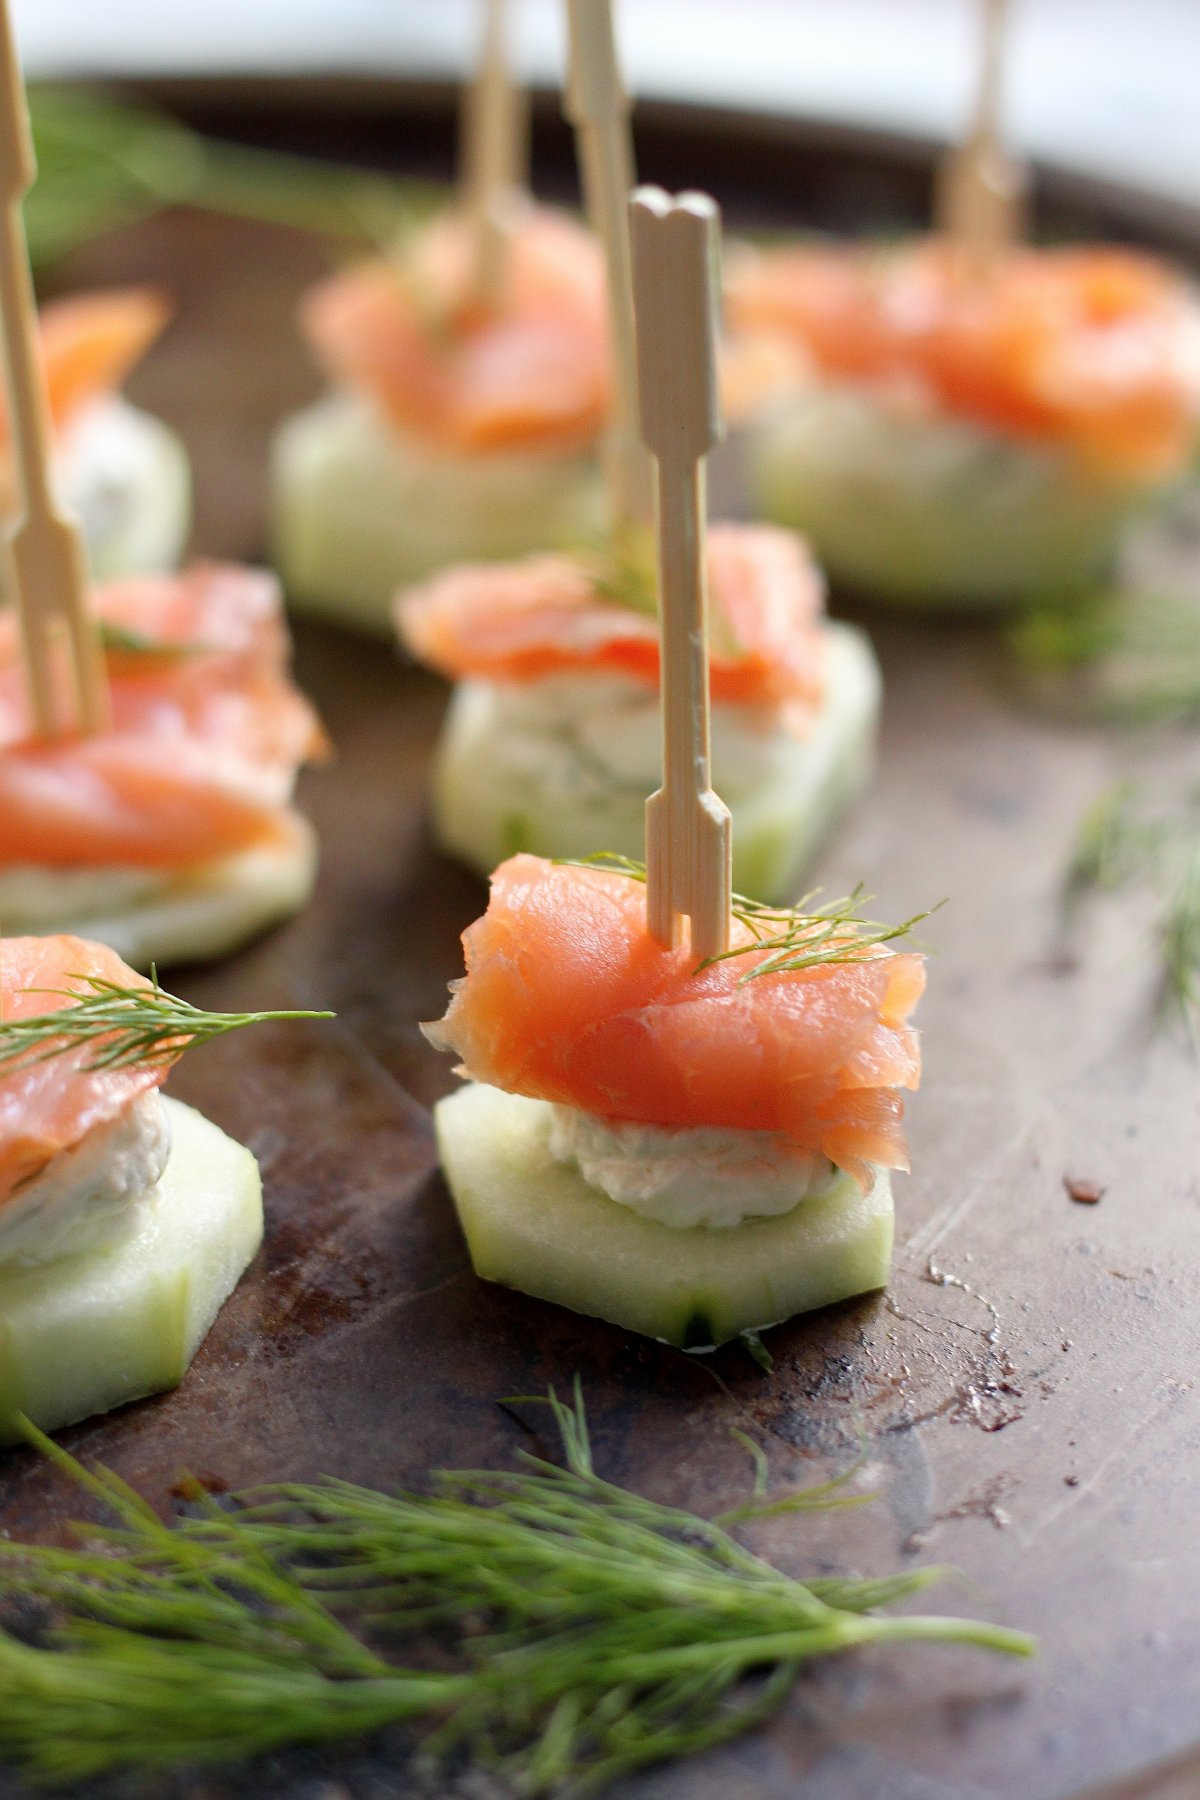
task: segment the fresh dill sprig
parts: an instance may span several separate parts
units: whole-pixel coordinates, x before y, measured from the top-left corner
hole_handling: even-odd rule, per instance
[[[767,953],[740,977],[739,986],[763,976],[868,960],[874,947],[901,939],[945,904],[944,900],[893,926],[861,917],[861,911],[870,898],[861,882],[850,894],[818,905],[820,890],[810,890],[791,908],[774,907],[735,893],[732,898],[732,916],[748,931],[751,940],[699,962],[697,972],[717,963],[760,952]],[[558,859],[564,865],[621,874],[645,883],[645,863],[613,853],[603,852],[587,857]]]
[[[167,1526],[113,1474],[86,1471],[27,1423],[24,1433],[117,1517],[111,1529],[80,1528],[90,1547],[27,1546],[0,1538],[0,1594],[49,1609],[50,1629],[33,1643],[0,1628],[0,1755],[42,1782],[88,1781],[120,1769],[229,1761],[286,1746],[342,1740],[397,1723],[409,1726],[426,1753],[474,1757],[513,1781],[523,1795],[589,1794],[648,1764],[705,1750],[753,1727],[781,1702],[802,1665],[818,1657],[870,1644],[940,1642],[1028,1656],[1035,1645],[1024,1633],[960,1617],[878,1616],[876,1609],[916,1593],[945,1572],[927,1568],[873,1581],[829,1576],[801,1584],[753,1555],[719,1523],[647,1500],[595,1474],[578,1381],[571,1405],[547,1398],[564,1445],[565,1466],[524,1453],[519,1471],[466,1470],[435,1474],[427,1491],[386,1494],[337,1480],[263,1487],[220,1506],[199,1494],[190,1515]],[[760,1451],[755,1501],[727,1516],[730,1523],[844,1501],[836,1483],[769,1502]]]
[[[154,638],[140,631],[109,621],[99,621],[99,636],[102,649],[107,655],[168,662],[174,662],[198,655],[210,654],[214,646],[201,642],[171,641]]]
[[[206,138],[158,107],[76,87],[32,84],[28,94],[38,174],[23,211],[34,266],[46,264],[82,243],[169,206],[185,205],[383,247],[408,231],[444,197],[445,189],[431,183],[393,177],[300,156]]]
[[[1190,794],[1172,811],[1150,810],[1133,782],[1125,780],[1103,791],[1087,808],[1078,827],[1063,882],[1063,907],[1069,916],[1087,893],[1117,890],[1135,884],[1151,892],[1158,905],[1153,938],[1160,966],[1159,1020],[1177,1020],[1191,1030],[1200,1014],[1200,791]]]
[[[46,1013],[16,1017],[0,1017],[0,1077],[90,1045],[95,1051],[83,1067],[89,1070],[152,1066],[171,1062],[185,1049],[250,1025],[266,1022],[331,1018],[328,1011],[297,1010],[227,1013],[205,1011],[161,988],[154,971],[149,987],[131,987],[94,974],[66,976],[80,986],[25,991],[70,998],[71,1004]]]
[[[1200,605],[1194,597],[1146,590],[1105,589],[1054,596],[1032,607],[1007,630],[1008,643],[1024,676],[1058,708],[1067,706],[1086,716],[1134,725],[1200,719]]]

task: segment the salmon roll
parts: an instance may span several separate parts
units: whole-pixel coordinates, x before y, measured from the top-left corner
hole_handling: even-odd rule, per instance
[[[123,381],[165,328],[170,311],[162,296],[152,290],[132,289],[80,294],[46,304],[38,315],[54,442],[54,469],[60,497],[83,525],[91,570],[98,579],[170,569],[182,554],[191,526],[191,483],[188,457],[179,439],[162,421],[126,400],[120,391]],[[0,475],[0,499],[8,516],[15,502],[11,472],[6,467]],[[7,425],[0,425],[0,440],[7,442]]]
[[[764,515],[806,533],[833,580],[873,597],[916,608],[994,609],[1080,587],[1106,573],[1131,522],[1163,502],[1191,469],[1200,415],[1200,308],[1193,288],[1154,257],[1116,247],[1013,248],[986,277],[971,272],[948,241],[934,237],[895,246],[744,249],[728,270],[728,318],[743,357],[756,346],[778,372],[773,398],[761,407],[749,436],[748,459],[755,502]]]
[[[254,1155],[197,1112],[159,1091],[171,1067],[194,1038],[221,1034],[250,1017],[198,1013],[144,980],[103,945],[64,935],[0,938],[0,1444],[15,1441],[18,1411],[47,1431],[177,1384],[262,1240],[262,1187]]]
[[[507,855],[523,850],[550,857],[582,857],[606,849],[637,857],[644,837],[644,803],[660,779],[659,641],[655,576],[647,558],[558,555],[513,564],[456,568],[398,597],[395,622],[408,652],[456,683],[435,759],[432,802],[435,831],[443,847],[485,875]],[[868,780],[873,765],[881,681],[870,643],[858,629],[825,618],[823,578],[799,537],[774,527],[718,524],[707,535],[714,780],[734,816],[734,879],[740,890],[762,900],[792,899],[822,844]]]
[[[219,956],[300,907],[311,892],[316,860],[315,834],[290,802],[299,768],[327,751],[319,720],[288,674],[290,647],[275,577],[259,571],[215,563],[195,565],[180,574],[132,578],[99,586],[91,597],[104,648],[112,712],[109,728],[91,735],[46,739],[33,732],[14,612],[0,613],[0,921],[15,932],[68,931],[105,942],[138,967]]]
[[[663,948],[646,930],[646,887],[637,870],[555,864],[522,854],[495,871],[487,913],[464,934],[466,969],[444,1018],[424,1030],[436,1048],[454,1053],[469,1084],[437,1104],[435,1120],[443,1167],[478,1275],[686,1348],[699,1349],[887,1283],[893,1228],[890,1171],[908,1167],[902,1094],[920,1082],[920,1046],[908,1019],[925,985],[922,957],[888,948],[893,932],[856,921],[849,901],[816,912],[773,912],[736,899],[730,954],[698,966],[687,947]]]
[[[605,525],[605,502],[596,449],[609,405],[610,378],[601,259],[592,237],[562,213],[529,204],[511,229],[502,291],[492,304],[474,296],[471,228],[465,216],[447,212],[417,234],[393,257],[356,266],[318,286],[302,306],[301,327],[332,388],[329,394],[284,425],[273,448],[273,549],[290,599],[299,608],[380,634],[389,631],[389,602],[395,589],[454,562],[508,558],[594,539]]]

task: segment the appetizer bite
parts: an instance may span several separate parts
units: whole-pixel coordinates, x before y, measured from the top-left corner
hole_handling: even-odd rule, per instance
[[[262,1019],[329,1016],[303,1013],[203,1014],[140,978],[104,945],[57,936],[0,938],[0,1443],[14,1442],[13,1414],[21,1412],[46,1431],[179,1384],[218,1312],[259,1247],[263,1230],[261,1183],[254,1155],[197,1112],[158,1092],[170,1068],[189,1044]]]
[[[727,308],[735,335],[769,337],[795,352],[793,379],[764,411],[750,435],[754,500],[767,516],[805,532],[832,577],[874,596],[914,606],[990,607],[1080,585],[1104,571],[1133,515],[1163,498],[1189,471],[1200,417],[1200,307],[1185,280],[1146,254],[1110,247],[1011,248],[981,277],[945,237],[892,246],[803,247],[747,251],[730,275]]]
[[[686,1348],[699,1349],[887,1283],[894,1227],[889,1170],[907,1168],[901,1092],[919,1084],[919,1046],[908,1019],[925,982],[921,957],[889,951],[878,931],[855,922],[849,902],[806,913],[776,913],[736,900],[729,956],[699,965],[691,946],[663,947],[648,933],[646,886],[638,871],[569,866],[520,855],[496,870],[487,913],[464,934],[467,971],[443,1020],[424,1029],[436,1048],[455,1052],[470,1083],[434,1108],[441,1160],[478,1275]]]
[[[111,583],[92,590],[88,611],[101,636],[109,718],[100,730],[51,736],[37,729],[15,610],[0,614],[0,917],[7,931],[74,931],[109,944],[135,966],[217,956],[301,907],[312,887],[316,856],[315,834],[289,801],[300,764],[324,753],[325,741],[314,712],[288,674],[289,647],[277,584],[272,575],[232,565],[198,564],[181,573]]]
[[[589,235],[565,215],[533,203],[521,180],[525,127],[503,56],[500,8],[491,4],[482,61],[464,113],[464,176],[459,203],[385,257],[333,277],[309,296],[302,310],[302,328],[334,391],[282,427],[273,458],[274,542],[287,593],[297,606],[385,633],[394,589],[455,561],[511,557],[595,537],[605,516],[596,448],[608,405],[609,379],[601,257]]]
[[[167,324],[168,310],[162,298],[151,290],[131,289],[82,294],[48,303],[40,311],[39,332],[54,437],[55,477],[62,499],[79,518],[85,532],[90,568],[98,578],[166,569],[177,563],[190,529],[190,475],[187,454],[175,434],[158,419],[129,403],[120,392],[121,383]],[[13,511],[13,474],[6,469],[0,489],[6,516]]]
[[[583,857],[605,848],[632,858],[642,854],[645,803],[660,775],[659,636],[653,566],[613,554],[541,556],[511,565],[454,569],[398,597],[395,622],[408,652],[456,683],[436,753],[431,800],[435,832],[442,847],[483,874],[520,849],[551,857]],[[718,524],[708,536],[712,750],[716,782],[734,818],[734,881],[740,890],[765,901],[793,898],[823,842],[872,773],[880,695],[879,669],[865,634],[824,615],[824,582],[800,538],[774,527]]]

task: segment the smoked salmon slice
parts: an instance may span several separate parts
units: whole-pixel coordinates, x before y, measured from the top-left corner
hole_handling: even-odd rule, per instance
[[[120,389],[127,375],[166,326],[171,311],[163,296],[151,289],[137,288],[75,295],[48,303],[39,310],[39,329],[53,423],[60,432],[91,400]],[[7,421],[2,430],[7,438]]]
[[[116,1119],[142,1095],[163,1084],[173,1058],[97,1071],[86,1066],[96,1055],[96,1041],[47,1059],[0,1070],[0,1206],[59,1154],[79,1144],[91,1131]],[[0,1017],[13,1020],[56,1012],[89,994],[88,976],[139,989],[150,985],[108,948],[70,935],[0,938]]]
[[[372,398],[393,423],[446,450],[475,453],[521,448],[571,449],[593,441],[607,413],[610,384],[602,265],[595,241],[569,219],[548,209],[531,208],[513,233],[506,295],[494,310],[481,309],[469,300],[470,232],[462,218],[447,214],[419,233],[396,259],[367,262],[329,279],[308,295],[300,319],[315,354],[332,379]]]
[[[582,671],[630,675],[656,688],[659,676],[659,630],[654,614],[606,597],[589,560],[555,554],[506,565],[464,565],[400,596],[395,607],[398,629],[410,653],[451,679],[472,677],[528,684],[556,673]],[[800,537],[774,527],[717,524],[708,533],[708,569],[711,613],[710,688],[715,701],[775,704],[792,703],[815,712],[824,697],[826,670],[823,580]]]
[[[907,1169],[901,1090],[916,1088],[920,1074],[919,1040],[907,1020],[925,985],[922,957],[864,945],[860,959],[744,978],[765,953],[753,950],[698,971],[687,949],[664,950],[646,932],[645,884],[627,875],[519,855],[495,870],[487,913],[463,934],[467,970],[442,1021],[424,1029],[438,1048],[458,1053],[464,1073],[501,1089],[571,1106],[605,1118],[674,1127],[720,1127],[778,1132],[804,1151],[819,1152],[868,1187],[871,1164]],[[754,942],[747,927],[734,920],[734,947]]]
[[[171,870],[290,838],[295,827],[286,805],[300,764],[323,755],[327,745],[315,714],[288,675],[289,646],[277,584],[268,574],[231,565],[198,564],[180,574],[122,580],[94,590],[95,611],[112,636],[107,656],[113,715],[111,730],[86,738],[40,742],[31,732],[13,613],[0,615],[0,868],[28,865],[68,868],[121,866]]]
[[[1178,473],[1190,456],[1200,415],[1200,309],[1188,284],[1155,259],[1133,251],[1102,246],[1015,250],[986,284],[967,277],[944,242],[928,239],[891,249],[798,247],[782,251],[748,251],[729,269],[729,315],[736,334],[791,342],[800,361],[820,376],[882,385],[925,405],[1023,439],[1066,447],[1087,467],[1116,477],[1155,480]]]

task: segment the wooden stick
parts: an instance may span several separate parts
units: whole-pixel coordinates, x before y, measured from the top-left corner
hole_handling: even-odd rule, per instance
[[[629,100],[619,67],[611,0],[567,0],[569,67],[564,110],[575,131],[582,182],[590,220],[604,250],[614,379],[613,403],[607,445],[607,471],[613,527],[618,532],[634,526],[649,527],[653,517],[653,481],[650,459],[639,433],[628,203],[635,176]]]
[[[483,31],[477,72],[464,91],[461,131],[461,191],[473,238],[471,284],[476,297],[486,305],[496,306],[503,300],[511,236],[517,215],[524,203],[528,184],[528,97],[523,87],[514,80],[508,56],[504,0],[483,0]]]
[[[937,226],[957,246],[968,269],[978,277],[990,274],[999,258],[1021,238],[1027,183],[1024,168],[1003,153],[1000,131],[1000,107],[1004,55],[1007,0],[983,0],[979,82],[972,125],[963,142],[944,157],[937,177]]]
[[[656,510],[662,651],[663,783],[646,808],[647,917],[649,931],[661,944],[674,944],[678,916],[689,919],[691,950],[700,961],[728,948],[731,904],[731,823],[729,811],[711,788],[707,622],[705,457],[723,435],[716,369],[719,213],[709,196],[690,193],[673,200],[659,188],[638,188],[630,202],[638,380],[642,437],[656,464]]]
[[[12,441],[22,509],[5,532],[7,572],[18,606],[23,654],[34,725],[38,735],[51,736],[60,730],[99,731],[108,722],[109,706],[101,643],[87,606],[88,577],[82,532],[58,507],[52,488],[50,415],[30,266],[21,207],[36,174],[26,97],[18,63],[7,0],[0,0],[0,183],[3,187],[3,225],[0,240],[0,309]],[[55,703],[54,650],[57,639],[64,639],[73,679],[75,718],[59,722]]]

